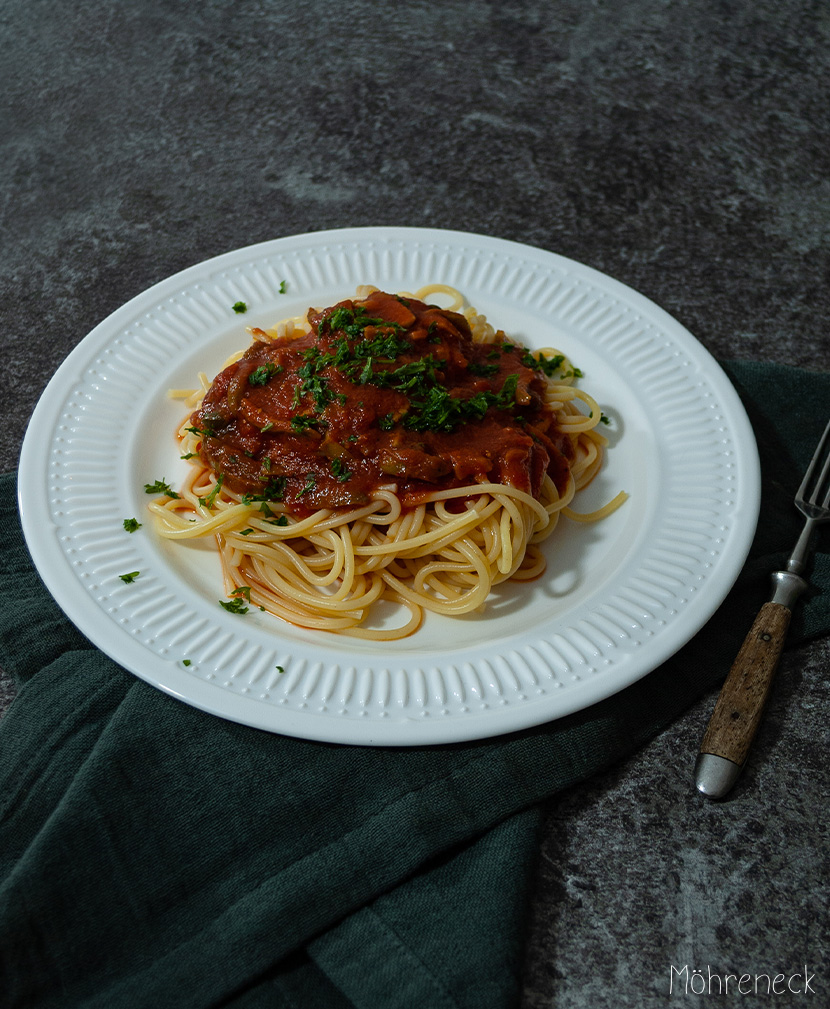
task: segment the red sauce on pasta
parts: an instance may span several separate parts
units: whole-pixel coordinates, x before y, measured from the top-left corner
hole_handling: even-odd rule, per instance
[[[281,500],[293,514],[306,514],[320,507],[339,509],[364,505],[378,488],[393,486],[405,506],[413,506],[435,491],[485,482],[510,484],[537,497],[546,472],[563,492],[573,452],[569,438],[556,429],[554,414],[544,403],[545,364],[499,334],[493,345],[474,342],[465,317],[415,300],[377,292],[361,300],[347,300],[308,317],[312,330],[308,335],[253,343],[240,360],[220,372],[190,423],[201,432],[200,455],[230,490],[269,500]]]

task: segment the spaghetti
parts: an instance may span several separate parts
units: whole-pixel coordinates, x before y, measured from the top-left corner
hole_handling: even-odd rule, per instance
[[[593,398],[573,384],[578,373],[564,355],[552,350],[532,353],[494,328],[451,288],[433,284],[413,294],[389,295],[370,287],[359,289],[356,297],[268,330],[252,329],[253,345],[230,360],[211,384],[205,375],[187,403],[192,411],[177,433],[191,469],[177,495],[167,495],[151,504],[161,535],[170,539],[217,538],[227,593],[240,613],[252,604],[296,625],[377,640],[400,639],[418,630],[425,610],[455,616],[481,609],[494,586],[508,579],[530,580],[546,569],[539,544],[552,533],[560,517],[593,522],[614,510],[626,498],[623,492],[602,509],[585,516],[571,510],[572,498],[599,472],[607,440],[597,429],[602,413]],[[406,618],[389,627],[386,611],[390,602]],[[452,298],[449,309],[427,303],[435,294]]]

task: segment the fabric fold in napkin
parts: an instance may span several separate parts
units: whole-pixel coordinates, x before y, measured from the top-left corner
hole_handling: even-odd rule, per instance
[[[362,748],[310,742],[262,732],[200,712],[134,678],[92,646],[62,615],[32,568],[19,528],[13,475],[0,478],[0,665],[14,677],[20,691],[0,725],[0,989],[6,1009],[187,1007],[373,1009],[495,1009],[517,1003],[527,896],[545,800],[636,750],[723,678],[758,608],[769,597],[769,573],[784,562],[802,526],[791,500],[830,411],[830,376],[772,365],[725,365],[747,408],[758,440],[764,476],[762,515],[748,564],[723,607],[685,648],[643,680],[586,710],[545,725],[492,740],[426,748]],[[825,531],[810,574],[812,588],[795,613],[790,646],[830,629],[830,555]],[[690,789],[695,754],[688,754]]]

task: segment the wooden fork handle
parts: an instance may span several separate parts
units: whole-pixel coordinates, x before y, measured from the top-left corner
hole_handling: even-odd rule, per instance
[[[713,798],[720,798],[732,787],[744,764],[767,702],[783,648],[792,614],[788,606],[775,602],[767,602],[760,610],[725,680],[700,747],[696,776],[698,789]]]

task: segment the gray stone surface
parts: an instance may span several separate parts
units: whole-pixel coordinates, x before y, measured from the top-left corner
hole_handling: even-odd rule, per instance
[[[28,415],[55,367],[97,322],[150,284],[203,259],[250,243],[311,230],[378,224],[444,227],[528,242],[580,260],[636,288],[676,316],[716,355],[830,369],[830,116],[830,10],[824,0],[620,0],[407,3],[384,5],[355,0],[92,3],[87,0],[6,0],[0,7],[0,354],[0,469],[14,468]],[[635,757],[550,803],[528,943],[523,1004],[561,1009],[709,1004],[711,996],[669,996],[670,966],[719,972],[815,971],[816,997],[781,996],[740,1004],[828,1004],[827,797],[828,648],[826,640],[787,654],[760,742],[732,801],[716,805],[698,800],[691,787],[692,761],[713,700],[708,697]]]

